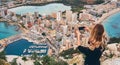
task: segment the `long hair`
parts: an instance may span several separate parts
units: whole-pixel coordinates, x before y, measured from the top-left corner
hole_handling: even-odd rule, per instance
[[[104,28],[102,24],[96,24],[91,31],[91,35],[90,36],[89,41],[91,45],[101,45],[101,44],[103,40]]]

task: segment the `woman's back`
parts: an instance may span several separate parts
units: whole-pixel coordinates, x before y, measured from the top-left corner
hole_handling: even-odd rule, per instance
[[[105,48],[105,45],[103,41],[106,40],[102,38],[104,38],[104,29],[103,25],[99,24],[96,24],[93,29],[92,29],[90,33],[91,33],[88,41],[89,46],[87,47],[81,46],[80,40],[81,42],[80,37],[80,33],[81,32],[77,31],[77,41],[78,39],[77,43],[79,46],[78,47],[79,51],[86,55],[85,61],[84,65],[100,65],[100,61],[99,60]]]
[[[78,46],[78,48],[80,51],[81,52],[84,54],[85,54],[86,58],[85,59],[85,63],[83,64],[88,65],[100,65],[100,63],[99,59],[101,56],[103,52],[101,49],[103,48],[101,46],[97,48],[96,48],[93,50],[89,49],[88,47]]]

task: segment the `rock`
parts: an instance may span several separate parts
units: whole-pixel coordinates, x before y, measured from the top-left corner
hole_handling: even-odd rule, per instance
[[[113,59],[108,59],[101,63],[101,65],[120,65],[120,58],[111,58]]]
[[[120,56],[120,52],[118,51],[114,51],[114,53],[115,57],[119,57]]]
[[[106,50],[103,52],[103,56],[109,56],[111,54],[110,50]]]
[[[117,43],[115,43],[107,45],[108,51],[109,49],[112,54],[116,54],[117,50]]]
[[[120,44],[117,44],[117,49],[120,53]]]
[[[108,44],[107,47],[110,51],[117,51],[117,43],[113,43],[115,44]]]

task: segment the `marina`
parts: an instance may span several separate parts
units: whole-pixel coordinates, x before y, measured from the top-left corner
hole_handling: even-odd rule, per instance
[[[33,44],[33,42],[28,42],[28,41],[24,39],[19,39],[21,40],[18,40],[14,42],[13,42],[6,47],[5,50],[6,54],[9,55],[16,55],[20,56],[29,55],[33,55],[31,54],[35,52],[39,55],[46,55],[48,51],[48,46],[46,44],[42,44],[38,45],[40,44],[36,45],[38,44]],[[11,53],[11,51],[12,51],[12,52]]]

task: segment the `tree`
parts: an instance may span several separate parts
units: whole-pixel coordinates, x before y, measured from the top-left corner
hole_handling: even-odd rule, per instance
[[[34,52],[31,57],[31,59],[36,60],[38,57],[37,53]]]
[[[6,60],[5,52],[3,51],[1,52],[0,53],[0,59],[2,59]]]
[[[58,65],[56,61],[55,62],[55,58],[47,56],[44,56],[42,59],[42,64],[45,65]]]
[[[73,58],[72,54],[79,53],[80,53],[78,49],[73,50],[75,49],[74,48],[70,48],[70,49],[63,51],[60,53],[60,56],[64,57],[65,59],[72,58]]]
[[[84,3],[80,0],[61,0],[62,3],[63,1],[63,3],[72,5],[76,6],[80,6]]]
[[[10,65],[6,60],[5,52],[3,51],[1,52],[0,53],[0,65]]]
[[[115,43],[119,43],[120,41],[120,36],[119,38],[115,37],[112,37],[112,39],[111,37],[108,43],[108,44]]]
[[[49,64],[50,60],[50,57],[48,56],[44,56],[42,59],[42,64],[45,65]]]
[[[44,56],[42,59],[42,64],[45,65],[68,65],[68,63],[64,61],[61,60],[57,61],[54,57]]]
[[[100,4],[104,2],[104,0],[96,0],[96,4]]]
[[[43,65],[38,62],[40,61],[35,60],[34,65]]]
[[[27,58],[26,57],[22,57],[22,60],[27,61]]]
[[[17,57],[16,59],[15,57],[11,63],[11,65],[18,65],[16,61]]]
[[[11,65],[9,63],[2,59],[0,59],[0,65]]]
[[[68,65],[68,63],[64,61],[61,60],[57,62],[57,65]]]

